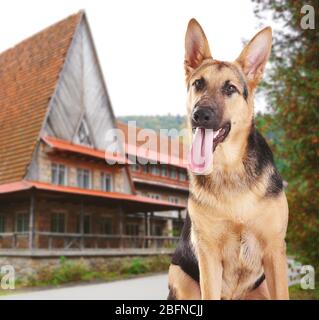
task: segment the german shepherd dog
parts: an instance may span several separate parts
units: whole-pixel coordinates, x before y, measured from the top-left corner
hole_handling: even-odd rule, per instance
[[[245,47],[235,62],[226,62],[213,59],[205,34],[197,21],[193,18],[188,25],[185,42],[185,67],[188,96],[187,104],[190,132],[192,136],[192,144],[189,158],[190,192],[188,207],[188,212],[179,243],[173,256],[169,271],[169,299],[289,299],[287,276],[287,267],[285,238],[288,220],[288,207],[281,178],[274,164],[272,153],[265,140],[256,129],[254,123],[254,92],[261,78],[271,50],[272,32],[270,27],[261,30]]]

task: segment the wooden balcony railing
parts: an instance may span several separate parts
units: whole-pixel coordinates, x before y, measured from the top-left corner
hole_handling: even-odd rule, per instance
[[[158,236],[136,235],[124,235],[114,234],[110,235],[102,234],[90,234],[68,233],[45,232],[41,231],[35,231],[33,235],[35,239],[35,245],[34,249],[42,249],[52,250],[56,249],[71,250],[77,249],[84,250],[92,249],[123,248],[174,248],[179,240],[179,237],[169,236]],[[1,244],[0,248],[5,249],[19,249],[28,248],[28,241],[30,234],[27,232],[23,233],[12,232],[8,233],[0,233],[0,240]]]

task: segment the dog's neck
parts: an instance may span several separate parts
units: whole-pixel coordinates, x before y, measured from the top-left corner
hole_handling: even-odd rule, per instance
[[[237,172],[242,170],[243,163],[247,150],[248,137],[253,128],[253,124],[242,129],[240,133],[238,132],[229,135],[226,141],[217,146],[214,154],[213,167],[213,171],[230,172]]]

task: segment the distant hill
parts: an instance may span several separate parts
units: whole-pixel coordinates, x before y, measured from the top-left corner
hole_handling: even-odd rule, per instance
[[[158,132],[162,129],[177,129],[178,131],[186,127],[186,118],[187,117],[178,115],[176,116],[168,114],[166,115],[144,116],[123,116],[117,117],[117,120],[122,122],[127,123],[130,121],[136,121],[136,126],[143,128],[147,128],[155,130]]]

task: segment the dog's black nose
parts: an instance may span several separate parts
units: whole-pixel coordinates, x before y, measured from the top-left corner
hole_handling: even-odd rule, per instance
[[[212,129],[214,125],[215,119],[215,114],[214,110],[210,107],[206,106],[197,106],[193,109],[192,116],[192,127],[201,127],[207,129]]]

